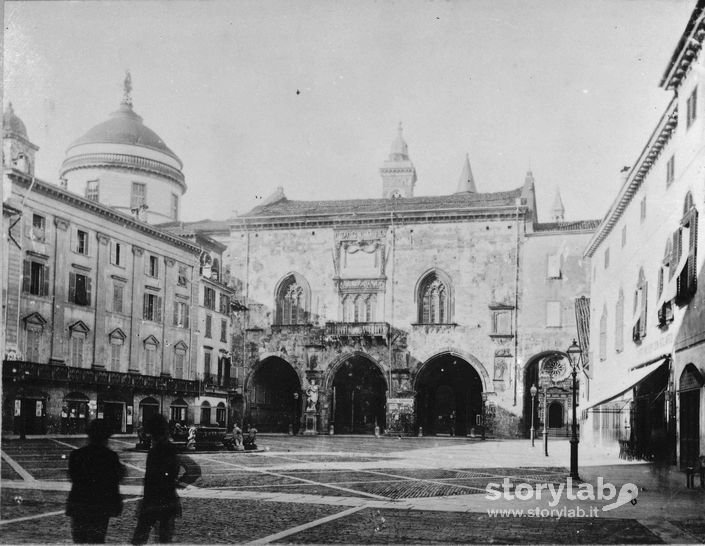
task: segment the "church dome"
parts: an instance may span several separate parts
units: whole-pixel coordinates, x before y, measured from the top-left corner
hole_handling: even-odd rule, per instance
[[[69,146],[69,150],[77,146],[88,144],[121,144],[148,148],[168,155],[181,164],[180,159],[176,155],[152,129],[143,124],[142,117],[135,113],[131,104],[123,101],[118,109],[110,115],[109,119],[92,128]]]
[[[3,114],[3,134],[6,135],[11,135],[10,134],[27,138],[27,133],[25,125],[21,119],[14,113],[12,103],[9,103],[7,108]]]

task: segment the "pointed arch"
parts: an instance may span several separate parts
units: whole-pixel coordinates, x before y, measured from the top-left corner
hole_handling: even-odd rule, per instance
[[[422,274],[416,284],[415,291],[415,300],[417,304],[417,322],[421,324],[445,324],[452,323],[454,318],[454,300],[453,285],[450,276],[440,269],[432,268]]]
[[[275,306],[276,312],[275,323],[281,325],[286,325],[307,324],[310,320],[310,313],[311,291],[308,281],[300,274],[296,272],[290,272],[280,280],[275,289]]]

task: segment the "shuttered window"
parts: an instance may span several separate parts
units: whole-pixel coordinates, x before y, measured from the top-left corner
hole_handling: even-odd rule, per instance
[[[49,266],[41,262],[26,259],[23,265],[23,292],[39,296],[45,296],[49,295]]]
[[[69,302],[77,305],[86,306],[91,306],[91,278],[83,274],[72,272],[69,273]]]
[[[158,322],[162,322],[162,315],[161,311],[162,303],[162,298],[154,294],[144,294],[143,309],[143,319]]]

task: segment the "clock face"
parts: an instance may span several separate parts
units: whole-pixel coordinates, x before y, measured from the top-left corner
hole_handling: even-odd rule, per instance
[[[550,377],[553,382],[558,382],[566,378],[569,372],[565,359],[559,355],[555,355],[546,358],[542,366],[543,372]]]

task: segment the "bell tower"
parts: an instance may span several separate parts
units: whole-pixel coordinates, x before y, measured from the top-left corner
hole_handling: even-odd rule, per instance
[[[35,153],[39,148],[28,139],[26,128],[23,122],[14,112],[12,103],[9,103],[7,108],[3,114],[3,166],[8,169],[13,168],[31,176],[34,174],[34,167]]]
[[[402,136],[402,126],[400,121],[398,128],[398,133],[396,138],[392,144],[388,159],[384,161],[383,165],[380,169],[380,173],[383,181],[383,198],[402,198],[413,197],[414,188],[417,178],[415,168],[408,155],[408,147]]]

